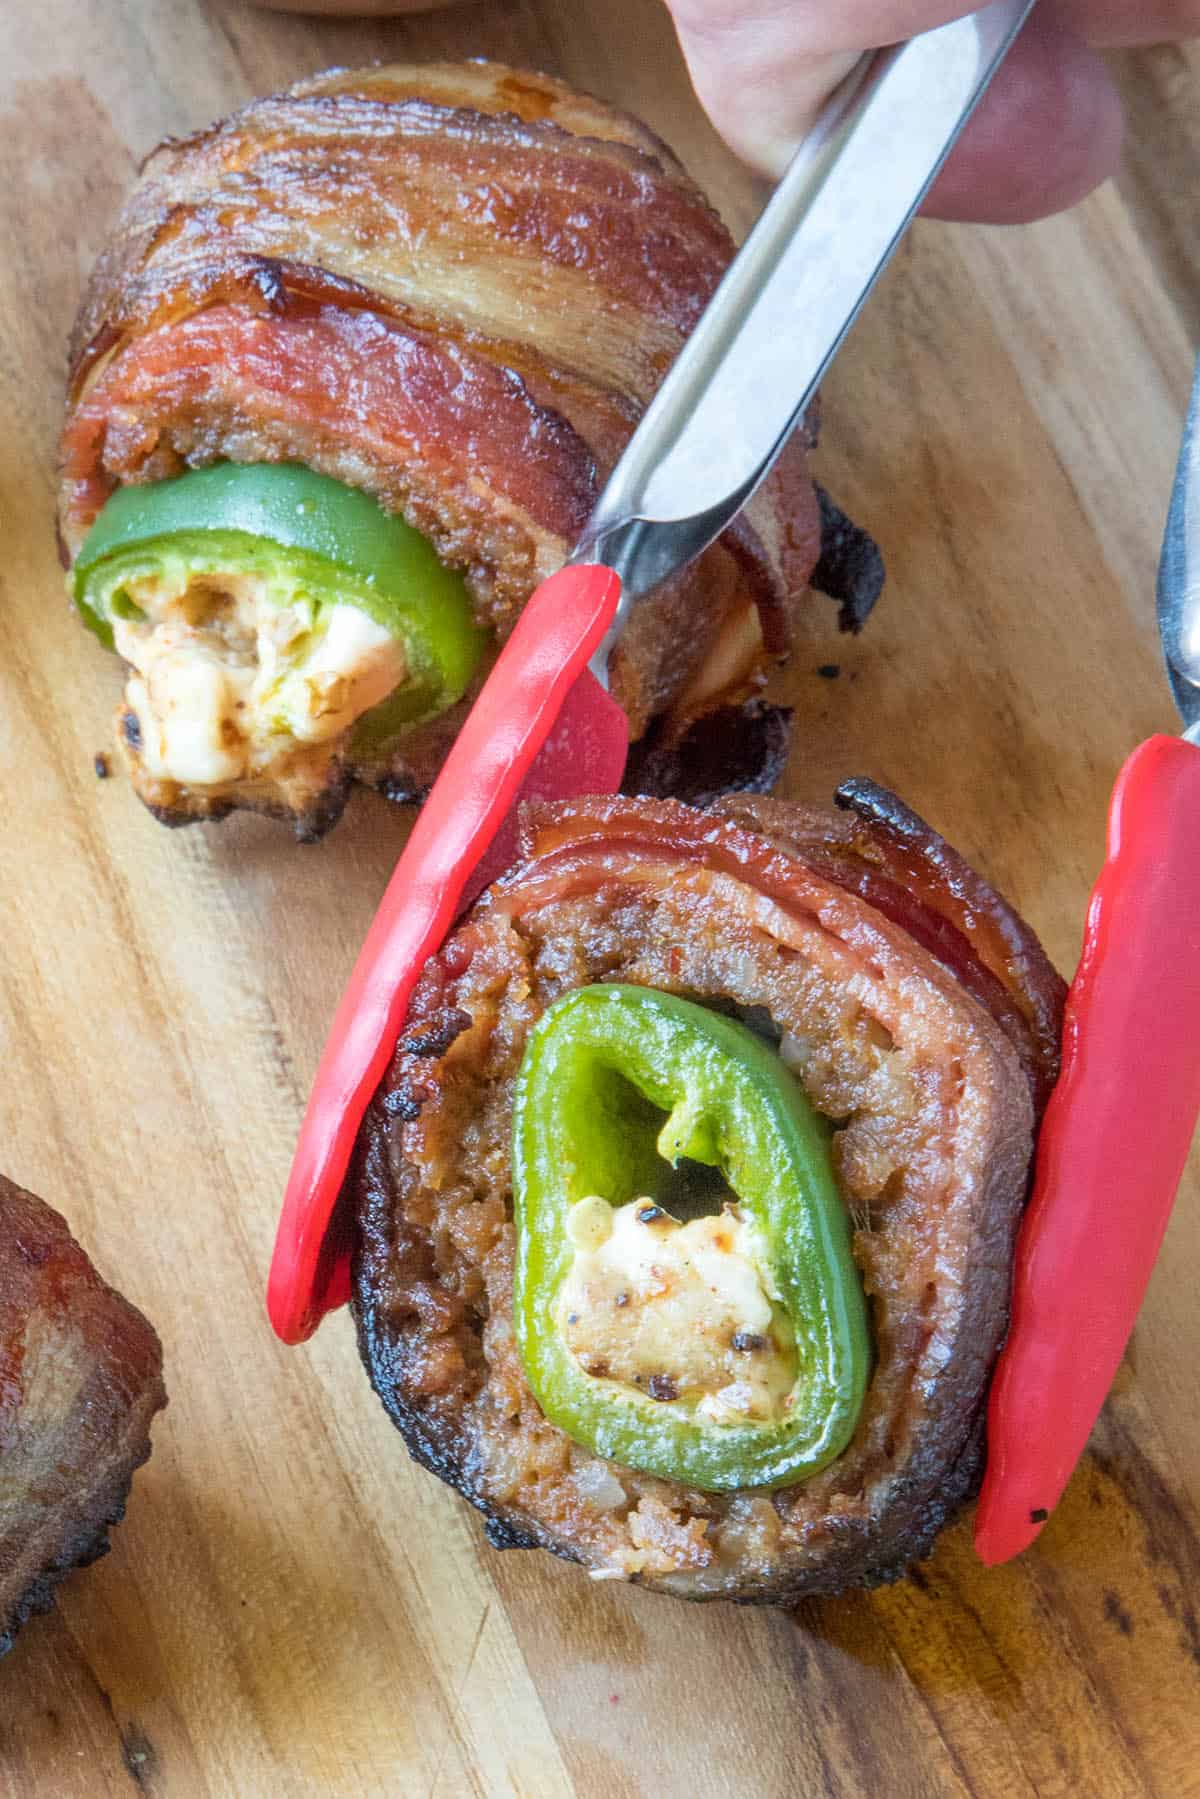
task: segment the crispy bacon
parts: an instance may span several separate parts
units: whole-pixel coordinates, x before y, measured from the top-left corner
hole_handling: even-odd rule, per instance
[[[1067,988],[1024,919],[938,834],[888,790],[863,779],[845,782],[836,797],[845,814],[744,793],[718,799],[710,815],[667,802],[656,808],[615,799],[580,800],[544,813],[531,807],[524,822],[522,843],[538,894],[548,886],[560,896],[604,881],[607,871],[651,857],[751,876],[760,890],[786,906],[798,864],[862,899],[935,957],[988,1010],[1018,1051],[1039,1117],[1058,1076],[1062,1011]],[[755,835],[733,840],[720,826],[725,817],[746,825]]]
[[[843,815],[733,795],[720,802],[721,809],[770,837],[778,833],[811,869],[860,896],[934,955],[992,1014],[1021,1056],[1039,1119],[1058,1076],[1066,986],[1027,923],[936,831],[887,789],[861,777],[842,784],[835,797]]]
[[[635,424],[726,268],[734,247],[720,220],[670,152],[640,123],[551,79],[476,63],[332,72],[250,105],[229,119],[154,153],[93,275],[75,330],[59,528],[72,555],[115,485],[151,481],[217,460],[298,460],[369,492],[432,538],[446,562],[465,571],[482,622],[502,640],[537,581],[562,561]],[[695,565],[642,604],[614,662],[614,688],[639,739],[656,718],[663,745],[676,756],[694,721],[742,703],[786,648],[821,547],[821,516],[806,461],[812,438],[800,432],[735,527]],[[386,767],[350,764],[349,772],[395,792],[418,793],[435,767],[445,735],[435,724]],[[171,821],[206,809],[184,796]]]
[[[561,415],[536,405],[522,381],[476,352],[370,311],[296,307],[277,317],[223,303],[145,333],[99,375],[69,422],[63,441],[64,527],[73,542],[116,484],[163,477],[256,430],[255,460],[299,461],[361,487],[431,536],[445,561],[473,570],[483,622],[506,635],[531,587],[562,561],[562,545],[582,529],[596,490],[596,467],[588,447]]]
[[[54,1585],[72,1568],[94,1560],[107,1551],[107,1529],[121,1519],[133,1472],[150,1455],[149,1425],[166,1398],[161,1379],[162,1353],[157,1336],[143,1316],[101,1280],[60,1216],[38,1199],[0,1176],[0,1601],[0,1655],[9,1648],[22,1621],[51,1604]]]

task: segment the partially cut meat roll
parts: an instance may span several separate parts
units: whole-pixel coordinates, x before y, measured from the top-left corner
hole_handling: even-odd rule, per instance
[[[102,1281],[62,1218],[42,1201],[0,1176],[0,1655],[11,1647],[16,1630],[32,1614],[49,1608],[57,1582],[74,1567],[92,1562],[108,1550],[108,1529],[122,1518],[134,1470],[150,1456],[150,1420],[165,1403],[160,1340],[143,1315]]]
[[[365,1366],[412,1453],[484,1512],[493,1543],[541,1546],[583,1563],[596,1578],[627,1578],[691,1598],[779,1601],[897,1577],[973,1492],[981,1469],[985,1392],[1006,1324],[1014,1232],[1027,1187],[1036,1121],[1055,1076],[1064,987],[1024,923],[938,836],[885,791],[859,781],[840,790],[838,813],[745,796],[700,812],[666,800],[588,799],[527,815],[523,861],[484,896],[422,975],[395,1058],[364,1124],[349,1189],[360,1224],[353,1297]]]
[[[536,584],[563,561],[640,415],[715,288],[734,250],[726,229],[668,149],[635,120],[548,78],[478,63],[329,72],[154,152],[94,273],[74,332],[59,519],[82,617],[129,665],[118,739],[140,797],[167,823],[218,817],[239,806],[280,816],[311,837],[337,818],[352,778],[410,799],[426,790],[491,660]],[[718,718],[729,782],[762,780],[778,767],[781,743],[750,703],[768,665],[782,656],[824,542],[823,580],[856,626],[878,590],[882,572],[868,539],[848,558],[842,517],[813,491],[801,432],[739,521],[698,562],[641,605],[615,657],[614,690],[642,747],[639,779],[687,782],[679,754],[698,720]]]

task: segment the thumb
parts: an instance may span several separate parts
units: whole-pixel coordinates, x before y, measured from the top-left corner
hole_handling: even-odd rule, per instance
[[[761,173],[779,178],[799,141],[807,135],[827,97],[858,61],[857,51],[814,49],[809,34],[797,30],[797,7],[788,0],[667,0],[695,91],[717,131],[740,158]]]
[[[667,0],[699,99],[728,145],[751,166],[777,179],[834,88],[853,67],[863,47],[897,42],[966,12],[963,0],[760,0]],[[1112,171],[1120,141],[1120,106],[1104,62],[1040,6],[1025,28],[937,183],[925,208],[942,216],[1012,222],[1038,217],[1074,203]]]

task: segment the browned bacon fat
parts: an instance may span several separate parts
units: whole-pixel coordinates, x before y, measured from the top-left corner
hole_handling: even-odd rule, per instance
[[[362,1352],[376,1389],[414,1454],[484,1512],[494,1543],[542,1546],[583,1563],[595,1576],[629,1578],[689,1597],[774,1601],[897,1577],[974,1490],[981,1463],[984,1397],[1006,1322],[1013,1234],[1026,1190],[1038,1107],[1052,1079],[1064,988],[1027,926],[935,833],[885,791],[859,781],[841,791],[839,813],[745,796],[702,812],[668,801],[597,799],[534,811],[525,821],[525,860],[484,897],[424,973],[393,1065],[364,1127],[353,1185],[361,1226],[355,1301]],[[511,1141],[514,1082],[531,1029],[552,1002],[571,989],[612,981],[661,990],[741,1018],[770,1039],[832,1128],[834,1165],[869,1310],[874,1362],[862,1411],[847,1449],[811,1479],[776,1491],[706,1492],[599,1459],[546,1420],[530,1391],[514,1336]]]
[[[155,1412],[165,1404],[160,1341],[144,1316],[101,1280],[60,1216],[39,1200],[0,1176],[0,1654],[10,1648],[16,1631],[29,1615],[49,1608],[56,1583],[74,1567],[88,1563],[107,1551],[107,1530],[122,1518],[134,1470],[150,1455],[149,1428]]]
[[[670,151],[637,121],[550,78],[477,63],[333,71],[154,152],[94,273],[76,325],[63,453],[61,537],[72,556],[113,490],[220,461],[300,463],[366,493],[424,533],[445,563],[465,574],[479,624],[501,642],[536,583],[562,561],[638,418],[720,279],[734,249],[726,229]],[[791,621],[826,541],[823,580],[856,628],[881,582],[877,556],[847,560],[844,521],[827,501],[818,508],[801,433],[740,521],[695,565],[642,607],[615,660],[615,691],[630,715],[632,735],[671,751],[699,717],[718,711],[734,768],[764,741],[760,722],[740,713],[768,663],[787,651]],[[122,742],[143,798],[168,821],[218,814],[236,803],[290,814],[313,828],[330,821],[347,778],[370,779],[399,797],[419,794],[434,776],[460,712],[415,728],[385,758],[343,745],[316,793],[269,784],[191,790],[151,769],[135,732]]]

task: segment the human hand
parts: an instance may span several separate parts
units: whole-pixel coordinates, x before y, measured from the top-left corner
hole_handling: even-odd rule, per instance
[[[1200,0],[1041,0],[935,184],[924,210],[937,216],[1016,223],[1071,206],[1112,172],[1120,148],[1120,100],[1098,50],[1200,35]],[[957,0],[667,0],[698,95],[716,127],[739,156],[764,173],[778,176],[828,96],[865,49],[896,42],[972,10]]]

